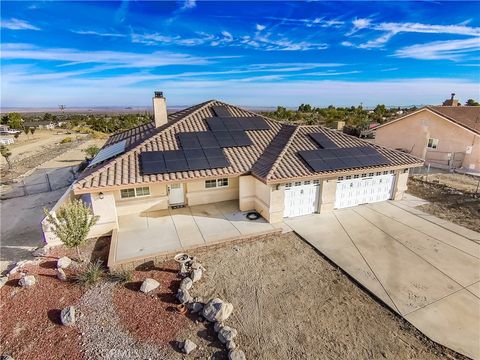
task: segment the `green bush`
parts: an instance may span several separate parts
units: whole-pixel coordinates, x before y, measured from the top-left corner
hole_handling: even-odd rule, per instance
[[[104,272],[101,261],[97,260],[96,262],[92,263],[93,262],[88,263],[84,270],[76,277],[77,282],[83,285],[87,286],[95,284],[100,280]]]
[[[62,144],[67,143],[71,143],[73,141],[72,137],[67,137],[63,138],[60,142]]]

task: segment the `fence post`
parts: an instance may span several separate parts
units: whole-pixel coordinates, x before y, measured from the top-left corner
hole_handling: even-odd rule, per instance
[[[48,173],[45,173],[46,180],[48,185],[49,191],[52,191],[52,187],[50,181]]]
[[[22,184],[24,191],[24,196],[27,196],[28,194],[27,188],[24,180],[22,178]]]

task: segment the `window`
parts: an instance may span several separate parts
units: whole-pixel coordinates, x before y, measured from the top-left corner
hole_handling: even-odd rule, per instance
[[[306,181],[305,180],[304,185],[309,185],[310,183],[310,181]]]
[[[294,186],[301,186],[301,182],[296,182],[295,181]]]
[[[357,179],[361,176],[359,174],[355,174],[353,177],[355,179]]]
[[[313,184],[317,185],[321,182],[319,180],[315,180],[314,179]]]
[[[377,177],[378,176],[382,174],[381,172],[376,172]]]
[[[209,189],[211,188],[224,187],[228,187],[229,183],[229,182],[228,178],[221,178],[223,179],[210,180],[206,180],[205,183],[205,188]]]
[[[338,181],[340,181],[344,179],[343,176],[339,176],[341,177],[338,177]]]
[[[349,180],[353,177],[350,175],[349,175],[345,177],[347,178],[345,179]]]
[[[368,175],[369,177],[373,177],[374,175],[374,173],[369,173]]]
[[[292,183],[286,183],[285,186],[286,187],[288,188],[292,186]]]
[[[150,192],[149,187],[137,187],[139,188],[135,188],[121,189],[121,197],[122,199],[127,198],[132,198],[136,197],[149,196]]]
[[[428,142],[427,147],[432,149],[436,149],[438,145],[439,140],[438,139],[430,138],[429,138]]]

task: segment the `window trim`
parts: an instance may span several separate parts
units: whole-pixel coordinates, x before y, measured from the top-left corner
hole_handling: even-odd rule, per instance
[[[120,199],[123,200],[127,200],[131,199],[142,198],[151,196],[150,187],[148,186],[141,186],[137,187],[134,187],[130,188],[120,189]],[[122,191],[124,190],[129,190],[127,191],[133,190],[134,195],[125,197],[122,195]],[[146,195],[138,195],[137,193],[137,189],[148,189],[148,194]]]
[[[208,179],[204,181],[204,188],[207,189],[227,188],[231,185],[230,184],[229,178],[219,178],[217,179]],[[215,186],[207,186],[207,182],[213,185]],[[226,183],[224,186],[223,182],[226,181]]]

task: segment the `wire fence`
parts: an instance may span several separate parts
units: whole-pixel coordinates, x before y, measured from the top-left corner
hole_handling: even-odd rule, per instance
[[[427,150],[425,158],[425,162],[433,167],[437,167],[454,170],[454,169],[461,168],[465,157],[465,152],[445,152],[433,150]]]
[[[9,185],[7,189],[0,194],[0,199],[4,200],[8,199],[21,197],[54,191],[70,186],[74,181],[76,177],[78,166],[70,166],[57,169],[45,169],[37,170],[31,175]]]

